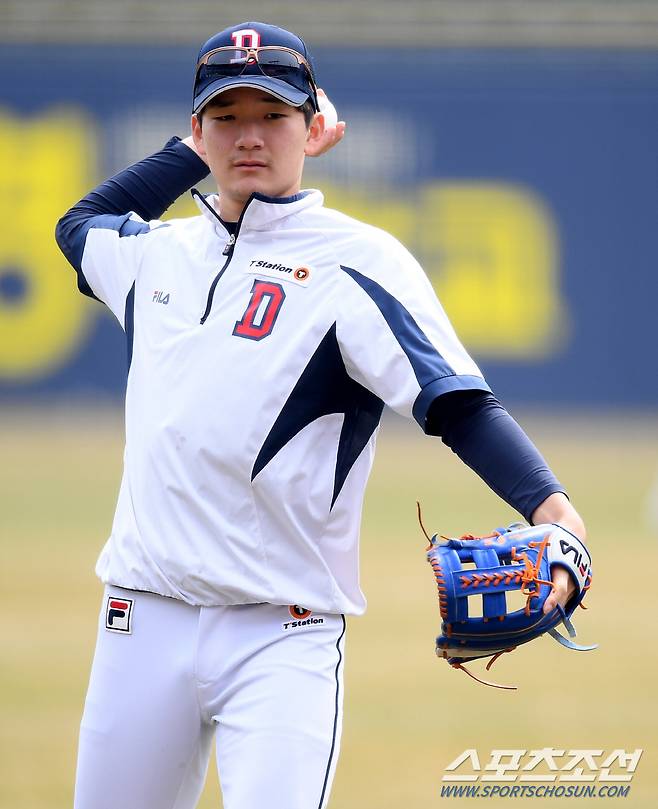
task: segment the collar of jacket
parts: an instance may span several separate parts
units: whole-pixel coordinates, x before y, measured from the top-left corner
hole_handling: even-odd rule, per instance
[[[240,230],[268,230],[282,220],[312,207],[318,207],[322,205],[324,200],[321,192],[314,189],[308,189],[287,197],[270,197],[256,192],[251,195],[244,208],[240,218]],[[216,226],[222,226],[217,212],[219,196],[215,194],[202,197],[196,190],[192,189],[192,195],[202,215]]]

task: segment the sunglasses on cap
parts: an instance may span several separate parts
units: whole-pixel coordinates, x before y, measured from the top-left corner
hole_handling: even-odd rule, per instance
[[[308,61],[298,52],[288,48],[277,46],[265,46],[253,48],[229,46],[225,46],[210,51],[201,58],[196,67],[195,78],[195,83],[198,81],[201,69],[205,68],[204,73],[207,78],[228,78],[241,75],[248,66],[256,64],[264,75],[288,81],[295,73],[303,71],[314,92],[316,88],[311,67]]]

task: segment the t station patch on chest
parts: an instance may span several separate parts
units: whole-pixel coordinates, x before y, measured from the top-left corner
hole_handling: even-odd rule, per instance
[[[126,599],[110,595],[107,600],[106,613],[106,625],[105,627],[107,631],[131,634],[132,614],[134,602],[132,599]]]
[[[302,286],[308,286],[313,274],[312,270],[308,265],[295,260],[283,260],[279,261],[272,258],[253,258],[245,265],[244,269],[245,273],[274,278],[281,280],[286,281]]]

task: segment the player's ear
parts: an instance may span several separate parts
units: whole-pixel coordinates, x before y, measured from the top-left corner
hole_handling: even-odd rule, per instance
[[[317,112],[313,117],[308,128],[305,150],[305,155],[313,155],[317,154],[325,129],[325,125],[324,114]]]
[[[201,155],[205,156],[206,154],[203,138],[202,122],[196,114],[192,114],[191,119],[191,132],[197,152]]]

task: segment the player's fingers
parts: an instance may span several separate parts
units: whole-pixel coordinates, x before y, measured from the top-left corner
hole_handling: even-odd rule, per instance
[[[345,133],[345,122],[337,122],[337,124],[326,131],[321,152],[319,152],[320,154],[325,152],[337,145],[343,138]]]
[[[558,603],[558,598],[554,591],[547,597],[547,598],[544,604],[543,611],[544,614],[548,614],[553,611],[556,607]]]
[[[324,116],[325,125],[329,128],[335,127],[338,120],[337,112],[335,107],[324,91],[318,88],[318,100],[319,112]]]
[[[547,598],[543,608],[544,614],[547,614],[556,608],[558,604],[564,607],[575,592],[576,586],[571,576],[567,570],[563,568],[555,567],[552,576],[554,588]]]
[[[329,131],[331,140],[330,147],[334,146],[341,141],[344,136],[345,132],[346,125],[344,121],[338,121],[335,126],[331,127]]]
[[[325,130],[322,136],[319,140],[307,143],[306,152],[307,156],[317,157],[326,152],[340,142],[344,136],[345,132],[345,122],[338,122],[335,127],[331,127]]]

